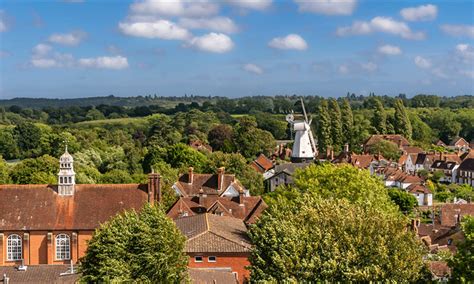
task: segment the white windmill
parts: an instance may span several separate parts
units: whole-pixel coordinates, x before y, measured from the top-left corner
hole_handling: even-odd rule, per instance
[[[303,100],[301,97],[302,111],[303,109],[304,120],[294,120],[294,116],[293,113],[287,115],[286,118],[287,122],[293,126],[293,131],[295,131],[295,137],[292,152],[291,160],[293,163],[304,162],[308,162],[313,160],[317,154],[317,150],[316,146],[311,129],[311,125],[312,119],[308,120]]]

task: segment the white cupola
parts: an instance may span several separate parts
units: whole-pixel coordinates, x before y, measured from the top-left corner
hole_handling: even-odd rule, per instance
[[[74,193],[75,179],[75,173],[73,167],[73,156],[68,153],[67,144],[65,148],[65,153],[60,157],[59,161],[60,165],[60,169],[58,175],[58,194],[62,196],[67,196],[75,194]]]

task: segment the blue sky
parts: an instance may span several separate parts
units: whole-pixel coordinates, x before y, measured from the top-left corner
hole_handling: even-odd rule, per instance
[[[344,96],[347,92],[388,95],[428,93],[446,96],[474,94],[474,1],[428,1],[298,0],[287,1],[263,0],[206,0],[72,1],[19,1],[5,0],[0,3],[0,98],[43,97],[60,98],[110,95],[127,96],[154,94],[166,96],[190,94],[199,95],[230,96],[297,94],[303,95]]]

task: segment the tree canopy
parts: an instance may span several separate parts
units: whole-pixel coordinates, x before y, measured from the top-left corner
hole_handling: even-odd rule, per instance
[[[464,234],[465,240],[458,245],[458,249],[456,254],[453,258],[449,263],[452,270],[452,281],[458,283],[469,283],[474,281],[474,216],[464,216],[462,222],[462,230]]]
[[[81,260],[80,270],[82,274],[81,280],[89,283],[108,282],[172,283],[180,283],[187,278],[187,268],[188,258],[184,252],[185,238],[177,228],[172,220],[168,218],[162,209],[147,204],[140,212],[131,211],[118,215],[98,228],[89,242],[85,256]]]

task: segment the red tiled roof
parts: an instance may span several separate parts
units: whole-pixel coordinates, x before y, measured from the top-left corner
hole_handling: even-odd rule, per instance
[[[408,154],[415,154],[422,153],[423,151],[423,149],[419,147],[413,146],[404,146],[402,150]]]
[[[0,266],[0,283],[3,283],[3,276],[6,275],[9,279],[10,283],[20,283],[27,284],[25,283],[44,284],[75,283],[79,280],[80,274],[77,273],[73,274],[69,274],[61,276],[61,274],[70,271],[70,265],[34,265],[28,266],[26,271],[19,271],[16,267],[12,266]],[[77,267],[75,269],[77,272]]]
[[[269,170],[274,166],[272,161],[265,156],[264,154],[260,154],[258,158],[254,161],[251,164],[253,168],[262,173],[263,173]]]
[[[179,229],[187,238],[185,251],[188,253],[207,253],[220,252],[224,253],[237,252],[235,253],[249,252],[251,246],[249,238],[247,236],[247,228],[243,221],[239,219],[227,216],[220,216],[206,213],[197,215],[175,219],[174,221]]]
[[[178,180],[174,185],[182,192],[183,196],[197,196],[202,188],[204,194],[209,195],[221,195],[232,183],[236,188],[238,190],[243,190],[244,188],[241,184],[235,177],[233,174],[223,174],[223,184],[222,189],[218,191],[218,174],[199,174],[193,173],[193,182],[189,184],[189,174],[184,174],[180,176]]]
[[[440,211],[441,219],[441,225],[446,226],[454,226],[458,223],[458,219],[462,219],[462,215],[463,216],[469,215],[474,216],[474,203],[469,203],[467,204],[444,204],[441,208],[441,213]]]
[[[396,134],[385,134],[381,135],[373,135],[367,139],[365,143],[364,142],[364,146],[369,146],[374,144],[380,141],[385,140],[392,142],[398,145],[401,141],[401,146],[409,146],[410,144],[408,140],[404,137],[402,135]]]
[[[59,196],[56,191],[57,186],[49,185],[7,185],[0,185],[0,229],[5,230],[93,230],[116,214],[132,208],[140,209],[147,200],[147,184],[104,184],[100,185],[84,184],[75,185],[75,194],[71,196]]]
[[[217,269],[205,268],[189,268],[189,274],[193,284],[237,284],[238,282],[236,276],[230,268],[226,269],[222,268]]]
[[[407,187],[408,192],[413,193],[420,193],[429,194],[433,193],[425,186],[420,184],[411,184],[411,185]]]
[[[239,204],[239,197],[219,197],[215,195],[202,197],[202,204],[199,204],[199,196],[191,197],[181,197],[168,211],[167,215],[173,219],[181,218],[185,212],[190,216],[205,213],[223,214],[225,216],[229,216],[240,219],[249,224],[254,223],[258,217],[262,214],[264,210],[268,207],[261,197],[257,196],[253,196],[243,197],[243,205]]]

